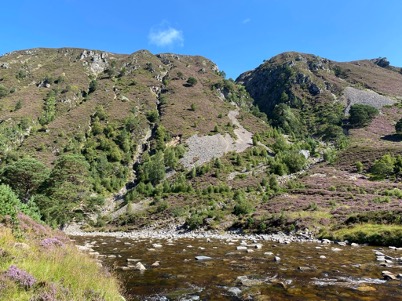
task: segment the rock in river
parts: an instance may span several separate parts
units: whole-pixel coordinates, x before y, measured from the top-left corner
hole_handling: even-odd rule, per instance
[[[205,260],[210,260],[213,258],[206,256],[196,256],[195,259],[200,261]]]

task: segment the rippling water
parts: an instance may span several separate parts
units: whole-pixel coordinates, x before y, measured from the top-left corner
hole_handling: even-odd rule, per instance
[[[397,260],[387,263],[388,267],[381,266],[375,255],[375,251],[379,250],[388,256],[395,258],[402,257],[402,251],[362,246],[357,247],[312,243],[292,243],[287,245],[264,241],[236,241],[193,239],[157,240],[144,239],[138,240],[107,237],[76,237],[77,244],[91,245],[94,250],[100,253],[102,262],[115,271],[122,281],[126,291],[127,300],[291,300],[402,300],[402,280],[384,281],[380,273],[385,270],[395,274],[402,273],[402,267]],[[135,270],[127,266],[136,264],[140,262],[146,267],[145,271]],[[208,256],[209,260],[195,260],[196,256]],[[246,250],[236,250],[242,243],[247,246]],[[261,244],[260,248],[256,248],[255,243]]]

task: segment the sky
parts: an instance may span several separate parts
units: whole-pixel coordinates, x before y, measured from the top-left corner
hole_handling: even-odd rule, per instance
[[[155,54],[168,52],[191,55],[201,55],[213,61],[228,77],[234,79],[243,72],[256,68],[265,60],[286,51],[295,51],[313,54],[336,61],[348,61],[383,57],[387,57],[392,65],[402,67],[402,1],[398,0],[253,0],[206,0],[200,1],[178,0],[112,0],[44,0],[40,1],[26,0],[16,0],[2,2],[0,25],[0,54],[18,50],[40,47],[52,48],[72,47],[101,50],[117,53],[129,54],[145,48]]]

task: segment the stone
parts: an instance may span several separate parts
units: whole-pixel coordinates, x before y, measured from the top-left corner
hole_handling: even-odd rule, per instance
[[[377,290],[373,287],[366,285],[361,285],[363,286],[359,286],[357,289],[358,291],[365,292],[375,291]]]
[[[322,259],[326,259],[326,256],[324,255],[320,255],[320,257],[318,258]]]
[[[309,267],[304,266],[300,266],[299,265],[298,270],[303,271],[307,271],[312,269]]]
[[[273,252],[264,252],[264,255],[268,256],[272,256],[273,254]]]
[[[263,281],[258,279],[249,279],[248,276],[238,276],[236,280],[238,282],[242,285],[248,287],[259,285],[263,284]]]
[[[382,271],[382,273],[381,273],[384,279],[387,280],[396,280],[397,278],[394,274],[388,271]]]
[[[346,246],[347,245],[346,242],[337,242],[338,245],[342,246]]]
[[[282,259],[278,256],[275,256],[274,259],[274,261],[278,262]]]
[[[156,244],[152,244],[152,247],[156,249],[157,248],[162,248],[162,245],[160,244],[154,243]]]
[[[145,271],[146,269],[144,265],[140,262],[136,262],[138,263],[134,266],[134,269],[141,271]]]
[[[212,258],[208,256],[204,256],[200,255],[202,256],[196,256],[195,259],[200,261],[207,260],[211,260]]]
[[[252,249],[247,249],[247,253],[253,253],[255,251]]]
[[[263,245],[261,244],[255,244],[254,247],[256,249],[262,249]]]
[[[351,243],[351,246],[354,247],[359,247],[359,244],[355,243]]]
[[[125,260],[128,262],[136,262],[140,261],[140,259],[136,259],[128,258]]]
[[[156,267],[160,265],[160,261],[157,261],[155,262],[150,266]]]
[[[248,249],[247,246],[237,246],[236,249],[240,251],[246,251]]]
[[[231,287],[227,289],[228,293],[229,293],[236,296],[240,295],[242,293],[241,289],[240,289],[237,287]]]

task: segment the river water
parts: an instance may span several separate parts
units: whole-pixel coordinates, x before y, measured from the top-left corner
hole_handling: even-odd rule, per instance
[[[397,260],[402,257],[402,249],[378,248],[366,246],[343,246],[335,244],[324,244],[311,242],[283,244],[267,241],[207,239],[134,239],[110,237],[73,237],[78,245],[85,245],[100,253],[101,262],[114,271],[121,280],[124,287],[127,300],[182,300],[309,300],[402,300],[402,280],[383,280],[382,271],[388,271],[396,275],[402,272],[402,263]],[[140,271],[133,268],[140,261],[146,270]],[[211,259],[197,260],[196,256],[207,256]]]

